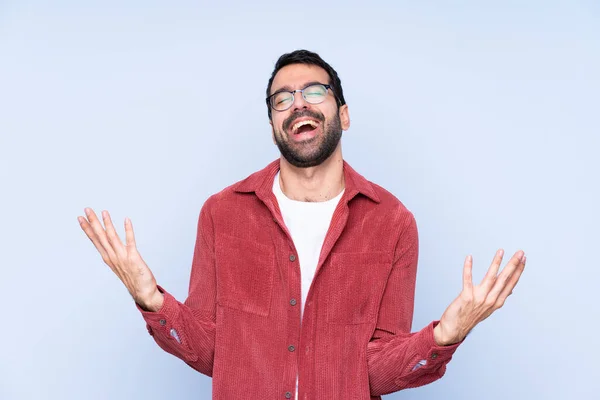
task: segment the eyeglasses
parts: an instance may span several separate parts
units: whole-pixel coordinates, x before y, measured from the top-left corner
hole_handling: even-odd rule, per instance
[[[295,93],[300,91],[305,101],[311,104],[318,104],[323,102],[327,95],[327,90],[332,88],[331,86],[326,84],[312,84],[300,90],[288,91],[280,91],[266,98],[267,104],[275,110],[278,111],[284,111],[288,109],[293,105]]]

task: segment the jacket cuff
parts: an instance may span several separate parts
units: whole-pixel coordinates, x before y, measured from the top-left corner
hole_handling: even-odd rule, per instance
[[[173,322],[177,320],[179,309],[177,300],[170,294],[160,286],[158,286],[159,291],[164,295],[164,301],[160,309],[155,312],[143,310],[136,302],[135,304],[137,309],[139,310],[147,325],[148,332],[152,335],[156,332],[160,332],[168,335],[168,333],[172,327]]]
[[[435,341],[433,330],[439,324],[439,320],[432,322],[421,331],[418,335],[422,335],[422,340],[417,340],[416,352],[418,356],[425,360],[427,364],[431,365],[440,364],[444,364],[450,360],[458,347],[465,341],[463,340],[457,343],[451,345],[443,346],[438,345]]]

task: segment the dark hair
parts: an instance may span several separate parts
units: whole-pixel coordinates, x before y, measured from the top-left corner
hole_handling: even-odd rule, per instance
[[[296,50],[290,53],[286,53],[279,57],[276,63],[268,84],[266,91],[267,98],[269,97],[273,81],[275,76],[279,70],[288,65],[295,64],[315,65],[324,69],[329,75],[329,84],[335,96],[338,107],[346,104],[343,94],[343,90],[341,85],[341,81],[336,71],[316,53],[305,50]],[[267,101],[268,114],[270,120],[272,117],[272,111],[270,106]]]

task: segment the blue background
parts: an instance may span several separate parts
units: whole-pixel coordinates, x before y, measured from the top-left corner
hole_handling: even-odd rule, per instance
[[[386,399],[597,399],[600,373],[598,344],[599,214],[600,2],[591,1],[263,2],[65,1],[0,1],[0,176],[1,180],[0,269],[2,324],[0,331],[0,399],[210,399],[211,381],[156,347],[124,287],[103,262],[76,222],[84,207],[109,210],[119,225],[127,215],[134,223],[139,249],[160,283],[182,301],[186,297],[198,212],[209,195],[261,168],[280,154],[272,143],[263,94],[275,60],[283,53],[302,47],[318,52],[340,73],[353,124],[342,138],[344,158],[360,173],[394,193],[417,217],[421,247],[413,330],[438,318],[460,290],[464,256],[474,254],[474,280],[481,280],[497,248],[526,250],[529,261],[524,276],[505,306],[475,329],[450,363],[445,377],[429,386],[390,395]]]

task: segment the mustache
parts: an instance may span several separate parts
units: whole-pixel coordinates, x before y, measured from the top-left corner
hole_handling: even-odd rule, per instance
[[[316,121],[323,122],[325,119],[324,115],[315,111],[309,110],[305,110],[298,112],[291,115],[284,121],[283,126],[284,130],[289,130],[293,121],[298,118],[303,117],[310,117],[316,120]]]

